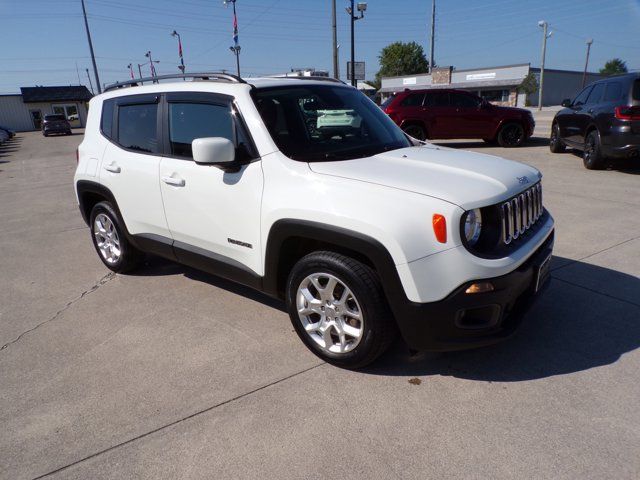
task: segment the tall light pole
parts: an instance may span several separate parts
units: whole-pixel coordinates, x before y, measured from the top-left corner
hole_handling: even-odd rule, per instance
[[[240,77],[240,68],[239,57],[241,48],[238,42],[238,26],[236,8],[236,0],[224,0],[223,2],[225,6],[232,2],[233,8],[233,36],[234,46],[229,47],[232,53],[235,54],[237,71],[237,76]]]
[[[543,38],[541,59],[540,78],[539,87],[538,110],[541,111],[542,109],[543,89],[544,81],[544,71],[545,63],[546,47],[547,39],[551,36],[553,32],[548,32],[548,22],[542,20],[537,23],[539,27],[543,28]]]
[[[131,79],[135,79],[133,68],[132,64],[130,62],[127,67],[129,70],[130,75]]]
[[[338,57],[337,34],[337,29],[336,6],[336,0],[332,0],[332,44],[333,68],[334,78],[339,79],[338,67],[339,61]]]
[[[582,80],[582,88],[584,88],[586,81],[586,77],[588,66],[590,51],[591,46],[593,43],[593,39],[588,39],[586,43],[587,45],[587,49],[585,65]]]
[[[181,38],[179,34],[175,29],[171,34],[171,36],[179,38],[178,39],[178,51],[180,60],[180,64],[178,68],[182,73],[184,76],[185,70],[185,66],[183,56],[183,52],[182,47]]]
[[[351,6],[346,9],[346,10],[350,17],[351,35],[351,52],[350,75],[352,87],[353,86],[357,88],[357,81],[355,78],[355,36],[354,29],[355,21],[362,19],[367,8],[367,2],[357,2],[357,9],[359,13],[359,16],[355,16],[354,0],[350,0]]]
[[[140,79],[144,78],[142,77],[141,66],[143,65],[138,63],[137,65],[138,65],[139,77]],[[140,82],[141,85],[143,85],[143,82]]]
[[[435,10],[436,12],[435,0],[432,0],[431,28],[430,35],[430,46],[429,69],[430,74],[434,65],[434,52],[435,30]]]
[[[83,14],[86,31],[90,52],[91,58],[92,60],[94,73],[96,81],[98,93],[102,93],[99,78],[97,66],[94,53],[90,32],[87,19],[85,5],[84,0],[81,0]]]

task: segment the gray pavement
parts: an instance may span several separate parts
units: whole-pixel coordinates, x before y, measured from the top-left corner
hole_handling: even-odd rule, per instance
[[[505,150],[474,142],[445,142],[450,146],[497,154],[534,165],[544,173],[545,201],[558,223],[551,285],[514,338],[497,346],[469,352],[409,356],[401,342],[366,371],[348,372],[322,363],[302,346],[280,304],[229,282],[154,258],[133,275],[112,275],[100,264],[76,207],[72,186],[76,147],[82,136],[43,138],[39,133],[22,133],[14,142],[0,148],[0,459],[1,479],[58,478],[86,479],[263,478],[287,479],[362,478],[442,479],[446,478],[631,479],[640,477],[640,307],[640,167],[594,172],[585,170],[575,154],[551,155],[543,139],[533,139],[529,147]]]

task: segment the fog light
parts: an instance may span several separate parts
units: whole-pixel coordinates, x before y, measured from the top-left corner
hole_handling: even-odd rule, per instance
[[[488,282],[480,282],[478,283],[474,283],[467,288],[465,292],[467,294],[483,293],[493,291],[494,287],[492,283]]]

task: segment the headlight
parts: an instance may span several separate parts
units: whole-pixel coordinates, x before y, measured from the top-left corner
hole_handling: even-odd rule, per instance
[[[476,244],[480,236],[482,224],[482,218],[480,209],[475,209],[468,211],[465,215],[464,228],[464,232],[466,239],[467,243],[471,246]]]

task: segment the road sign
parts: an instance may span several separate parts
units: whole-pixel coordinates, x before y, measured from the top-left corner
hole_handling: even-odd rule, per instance
[[[365,80],[365,62],[359,62],[354,62],[355,72],[354,72],[356,80]],[[351,63],[349,60],[347,63],[347,79],[351,80]]]

